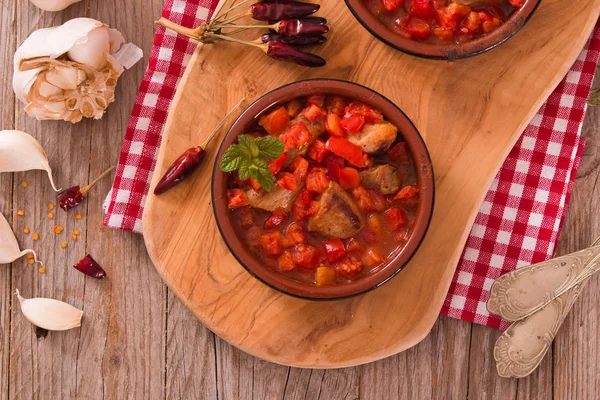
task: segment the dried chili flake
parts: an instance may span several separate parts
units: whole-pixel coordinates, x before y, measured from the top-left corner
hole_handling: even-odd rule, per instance
[[[106,274],[100,265],[88,254],[76,264],[75,263],[74,268],[87,275],[96,278],[105,278]]]

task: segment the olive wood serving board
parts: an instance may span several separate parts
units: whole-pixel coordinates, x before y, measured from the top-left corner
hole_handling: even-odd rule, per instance
[[[599,14],[600,0],[543,0],[533,17],[517,35],[489,53],[451,63],[418,58],[398,52],[374,38],[358,23],[341,0],[322,0],[319,15],[328,18],[331,28],[326,44],[314,50],[329,61],[325,68],[311,69],[273,61],[255,49],[228,43],[200,46],[191,60],[171,106],[151,189],[171,162],[186,149],[201,142],[232,106],[245,96],[247,104],[274,88],[297,80],[319,77],[344,79],[366,85],[392,100],[410,117],[422,134],[432,156],[436,180],[436,200],[430,229],[418,253],[400,274],[379,288],[361,296],[340,301],[315,302],[290,297],[273,290],[252,277],[234,259],[219,234],[210,203],[211,175],[218,143],[209,145],[207,158],[195,174],[163,196],[148,195],[143,222],[144,237],[152,261],[167,285],[203,324],[230,343],[251,354],[273,362],[300,367],[331,368],[351,366],[381,359],[416,345],[428,334],[439,314],[473,220],[498,169],[531,118],[570,68],[592,31]]]

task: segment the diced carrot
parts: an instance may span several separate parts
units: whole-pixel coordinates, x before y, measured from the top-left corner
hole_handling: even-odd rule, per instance
[[[285,189],[292,191],[296,190],[298,184],[296,176],[291,173],[287,172],[283,172],[277,182],[279,186],[283,187]]]
[[[292,252],[293,258],[296,264],[301,267],[307,269],[313,269],[318,267],[320,258],[320,253],[318,248],[312,245],[302,243],[297,245]]]
[[[318,106],[314,104],[309,104],[304,110],[302,113],[305,118],[309,121],[313,123],[323,119],[326,115],[326,113]]]
[[[363,267],[362,261],[355,255],[350,255],[338,263],[335,268],[336,273],[340,276],[347,278],[352,278],[359,274],[362,271]]]
[[[326,116],[325,122],[325,127],[328,133],[332,136],[347,137],[346,131],[341,125],[341,118],[335,114],[331,113]]]
[[[310,147],[308,151],[308,157],[314,160],[318,163],[322,163],[325,158],[327,151],[325,142],[319,139],[316,139]]]
[[[376,250],[372,248],[371,248],[364,253],[362,257],[362,261],[367,267],[372,268],[373,268],[381,264],[384,260],[383,256]]]
[[[281,253],[280,238],[281,234],[277,231],[272,232],[267,232],[263,234],[260,238],[260,245],[263,252],[267,255],[277,255]]]
[[[233,208],[239,208],[245,206],[249,204],[248,199],[245,193],[240,189],[227,189],[227,195],[228,207]]]
[[[342,188],[347,189],[352,189],[358,187],[360,184],[360,177],[358,172],[355,168],[349,167],[345,167],[341,169],[339,183]]]
[[[320,94],[314,94],[316,95],[311,95],[307,97],[307,103],[309,104],[313,104],[320,108],[322,108],[324,104],[325,96],[326,95]]]
[[[278,173],[280,171],[284,164],[287,158],[287,153],[284,152],[280,157],[274,160],[272,160],[268,161],[268,165],[271,171],[271,174],[274,175]]]
[[[304,181],[308,173],[308,169],[309,165],[308,161],[302,157],[298,156],[298,158],[297,156],[291,165],[291,166],[293,173],[299,181]]]
[[[288,129],[284,133],[280,135],[279,139],[284,143],[284,151],[288,151],[306,144],[310,141],[310,134],[304,122],[300,121]]]
[[[397,11],[403,7],[404,7],[404,4],[405,0],[381,0],[381,3],[383,7],[386,11],[392,12]]]
[[[256,191],[258,191],[262,189],[262,186],[256,181],[252,178],[251,177],[247,180],[251,187]]]
[[[384,212],[384,216],[386,224],[391,231],[396,231],[402,227],[408,222],[408,218],[404,210],[397,207],[392,207]]]
[[[363,251],[363,247],[358,240],[354,238],[350,238],[347,243],[346,248],[348,252],[355,252],[359,253]]]
[[[310,191],[316,193],[322,193],[328,188],[330,181],[329,177],[326,175],[326,171],[321,168],[313,168],[309,173],[306,180],[306,188]]]
[[[304,230],[300,224],[294,222],[290,224],[287,228],[285,232],[286,236],[290,238],[294,243],[295,244],[303,243],[305,240]]]
[[[286,251],[279,257],[277,261],[278,269],[282,271],[287,272],[294,270],[296,268],[296,264],[293,257],[293,256],[290,250]]]

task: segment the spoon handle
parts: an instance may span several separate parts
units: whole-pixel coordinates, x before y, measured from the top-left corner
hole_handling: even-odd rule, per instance
[[[536,312],[566,292],[579,285],[600,268],[600,238],[590,248],[527,267],[521,268],[502,276],[494,282],[490,290],[490,296],[487,303],[487,307],[490,313],[496,314],[511,322],[520,320]]]

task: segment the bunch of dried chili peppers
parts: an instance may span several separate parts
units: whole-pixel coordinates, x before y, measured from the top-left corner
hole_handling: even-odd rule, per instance
[[[329,30],[326,19],[310,16],[319,10],[321,5],[290,0],[265,0],[252,4],[247,11],[231,15],[233,11],[246,4],[251,0],[233,0],[232,4],[224,11],[219,13],[211,20],[194,29],[185,28],[164,18],[157,21],[158,24],[199,41],[203,43],[214,43],[220,41],[229,41],[259,48],[272,58],[284,61],[293,62],[299,65],[310,67],[318,67],[323,66],[327,63],[323,58],[314,54],[300,50],[299,47],[321,44],[326,41],[325,35]],[[251,29],[266,29],[270,30],[253,41],[242,40],[233,36]],[[245,24],[236,24],[243,18],[248,18],[267,23]]]

